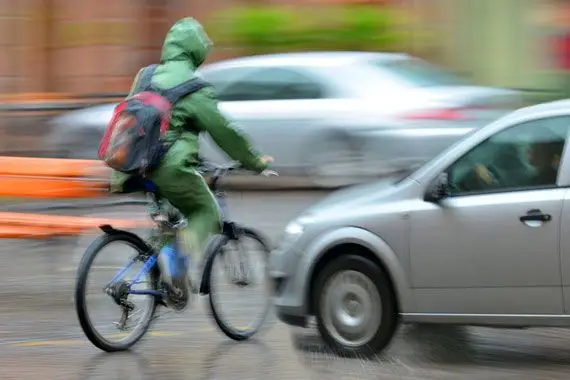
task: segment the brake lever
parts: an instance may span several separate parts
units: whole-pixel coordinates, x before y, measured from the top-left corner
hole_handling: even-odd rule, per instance
[[[263,170],[260,174],[261,176],[268,177],[275,176],[279,176],[278,172],[273,170],[265,169],[267,170]]]

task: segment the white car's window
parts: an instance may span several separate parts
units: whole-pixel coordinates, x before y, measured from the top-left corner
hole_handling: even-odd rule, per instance
[[[318,82],[308,75],[296,71],[292,69],[272,68],[257,68],[246,72],[232,73],[224,76],[224,73],[216,73],[217,77],[213,75],[209,77],[207,74],[203,77],[215,85],[218,93],[219,100],[224,101],[240,101],[273,100],[314,99],[322,98],[324,93],[323,89]],[[226,71],[239,70],[237,69],[229,69]]]
[[[199,70],[197,74],[213,85],[218,93],[225,91],[227,87],[232,85],[238,81],[242,78],[252,74],[256,71],[261,69],[253,67],[235,67],[231,68],[227,68],[210,70]]]
[[[469,85],[468,81],[450,72],[419,59],[408,58],[406,59],[393,59],[375,60],[371,62],[373,66],[396,77],[400,80],[409,84],[415,87],[459,86],[464,85]]]
[[[570,125],[570,117],[562,116],[534,120],[513,126],[498,133],[481,143],[453,164],[447,170],[452,196],[480,193],[512,191],[555,187],[560,162]]]

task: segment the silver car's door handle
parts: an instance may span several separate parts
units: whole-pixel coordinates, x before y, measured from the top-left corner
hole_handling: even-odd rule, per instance
[[[527,214],[520,217],[520,221],[527,225],[531,227],[536,227],[542,225],[542,223],[548,222],[552,220],[552,215],[545,213],[538,209],[532,209],[527,212]]]

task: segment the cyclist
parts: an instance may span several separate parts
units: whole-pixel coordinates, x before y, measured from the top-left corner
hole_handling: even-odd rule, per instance
[[[233,159],[240,162],[245,169],[261,173],[273,159],[269,156],[261,156],[252,150],[247,137],[232,126],[219,110],[214,90],[209,86],[175,102],[171,115],[170,128],[165,137],[166,143],[174,143],[163,158],[159,167],[149,175],[149,179],[157,185],[161,195],[182,212],[190,220],[189,225],[181,235],[185,243],[185,251],[191,253],[198,262],[210,236],[219,231],[221,223],[217,204],[203,177],[197,171],[199,163],[199,133],[205,132]],[[190,17],[177,21],[168,32],[163,45],[161,60],[152,77],[152,85],[161,89],[169,89],[179,85],[195,77],[195,71],[205,60],[212,44],[200,23]],[[137,179],[119,172],[114,172],[111,181],[111,192],[132,192]],[[142,68],[134,79],[129,96],[136,90]]]

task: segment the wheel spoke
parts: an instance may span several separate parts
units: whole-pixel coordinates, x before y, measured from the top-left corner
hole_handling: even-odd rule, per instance
[[[247,339],[254,335],[263,325],[271,308],[270,297],[270,284],[267,276],[261,283],[261,287],[256,287],[256,282],[252,281],[252,265],[256,263],[265,266],[269,253],[269,249],[262,240],[253,232],[246,230],[235,243],[228,239],[221,242],[212,258],[213,262],[210,268],[211,272],[209,277],[211,281],[209,298],[210,302],[210,311],[219,328],[229,337],[235,340],[242,340]],[[261,296],[261,311],[254,310],[254,302]],[[239,306],[248,308],[244,311],[238,311]],[[223,284],[219,283],[219,277],[225,279]],[[254,243],[253,247],[246,246],[246,243]],[[226,273],[221,273],[224,269]],[[256,305],[256,310],[260,307]]]
[[[158,280],[151,277],[150,273],[136,281],[131,280],[141,269],[145,262],[144,258],[147,254],[145,245],[137,243],[132,237],[123,235],[103,235],[90,245],[83,258],[80,265],[75,297],[77,311],[81,326],[89,340],[98,347],[106,351],[117,351],[127,349],[139,340],[145,333],[151,323],[156,305],[156,300],[154,296],[130,295],[130,288],[144,284],[148,285],[154,290]],[[87,293],[90,281],[108,283],[103,287],[96,287],[103,290],[110,297],[105,297],[108,301],[88,298]],[[121,269],[118,273],[116,267],[107,264],[116,260],[126,250],[131,252],[135,251],[125,268]],[[112,307],[114,311],[114,318],[105,317],[103,306]],[[104,259],[104,255],[108,250],[112,250],[111,258]],[[115,320],[117,309],[122,314],[119,321]],[[136,304],[140,300],[144,302],[138,308]],[[122,334],[116,334],[117,328]],[[96,262],[102,260],[101,265]]]

